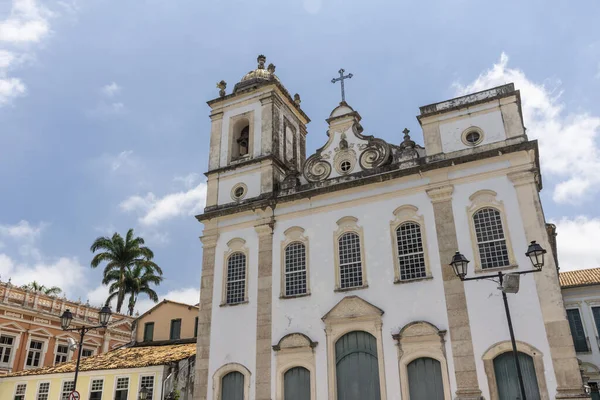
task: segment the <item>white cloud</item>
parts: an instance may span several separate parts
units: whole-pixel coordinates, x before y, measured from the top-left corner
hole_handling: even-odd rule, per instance
[[[16,58],[14,54],[15,53],[8,52],[10,51],[0,49],[0,69],[8,68],[15,60]]]
[[[31,224],[26,220],[22,220],[16,224],[12,225],[0,225],[0,236],[10,237],[17,239],[25,239],[32,240],[38,237],[46,225],[46,224],[42,222],[35,226]]]
[[[103,86],[101,90],[104,95],[108,97],[112,97],[116,95],[121,91],[121,87],[116,83],[115,82],[111,82],[111,83],[104,86]]]
[[[0,107],[9,104],[14,99],[18,97],[26,95],[26,87],[20,79],[16,78],[0,78]]]
[[[162,197],[158,197],[152,192],[148,193],[144,196],[135,195],[128,198],[121,203],[120,207],[123,211],[130,212],[136,212],[140,215],[139,220],[142,225],[149,226],[156,225],[161,222],[169,219],[185,215],[193,215],[201,212],[205,205],[206,197],[206,183],[200,183],[200,184],[186,191],[179,192],[168,194]]]
[[[560,81],[552,85],[545,83],[537,83],[528,79],[523,71],[508,67],[508,56],[503,53],[499,62],[466,86],[454,84],[459,95],[478,91],[511,82],[515,82],[515,87],[521,91],[522,95],[524,120],[528,136],[532,139],[539,139],[540,153],[543,171],[560,180],[553,192],[553,199],[560,203],[579,203],[597,191],[600,180],[600,147],[598,140],[600,129],[600,117],[585,112],[575,113],[568,113],[560,99],[562,92],[558,90]]]
[[[598,238],[600,238],[600,218],[591,218],[584,216],[573,217],[575,218],[563,217],[556,221],[550,221],[557,225],[557,241],[559,261],[561,271],[570,270],[600,267],[600,246],[598,246]]]
[[[190,188],[193,187],[200,177],[200,175],[196,173],[191,173],[185,176],[179,176],[174,178],[174,181],[183,183],[186,188]]]
[[[116,156],[112,161],[111,165],[112,171],[116,171],[123,166],[132,164],[133,162],[131,159],[131,155],[133,154],[133,150],[125,150],[127,151],[123,151]]]
[[[8,17],[0,22],[0,41],[13,43],[38,42],[48,34],[50,30],[48,19],[52,14],[45,8],[37,4],[35,0],[13,0],[11,12]]]
[[[29,283],[34,280],[48,287],[57,286],[61,288],[67,295],[73,291],[77,291],[85,280],[85,269],[76,258],[61,257],[51,261],[40,261],[30,264],[18,262],[6,254],[0,252],[0,275],[3,281],[5,281],[11,278],[11,282],[16,285],[21,285]]]

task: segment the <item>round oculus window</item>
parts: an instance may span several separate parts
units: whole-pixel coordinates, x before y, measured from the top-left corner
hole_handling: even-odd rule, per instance
[[[343,172],[347,172],[351,170],[352,166],[352,165],[349,160],[348,162],[346,159],[346,161],[342,161],[340,164],[340,170]]]
[[[478,144],[482,141],[483,137],[481,133],[477,130],[470,130],[472,131],[468,131],[463,137],[463,140],[467,145],[474,146]]]
[[[240,183],[233,187],[232,190],[231,195],[234,200],[240,200],[246,195],[247,189],[246,185],[242,183]]]

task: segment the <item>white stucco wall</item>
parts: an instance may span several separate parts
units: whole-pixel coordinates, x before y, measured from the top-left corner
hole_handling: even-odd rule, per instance
[[[397,347],[391,336],[408,323],[421,320],[428,321],[442,330],[449,330],[441,270],[441,265],[450,260],[440,260],[432,204],[424,189],[428,179],[400,179],[362,187],[360,191],[346,190],[288,204],[282,203],[275,209],[276,221],[273,237],[273,311],[272,344],[276,344],[286,333],[301,332],[319,343],[315,350],[317,399],[326,399],[329,384],[327,376],[326,339],[322,317],[347,295],[356,295],[384,310],[383,321],[383,350],[388,400],[400,400],[400,390]],[[209,398],[212,398],[212,377],[216,369],[229,362],[239,362],[255,373],[256,327],[257,234],[252,227],[236,229],[226,229],[219,238],[216,255],[211,345]],[[469,196],[481,189],[491,189],[498,193],[497,199],[505,204],[507,224],[505,230],[510,236],[515,256],[520,268],[530,269],[530,263],[524,254],[527,246],[514,187],[507,177],[492,177],[477,181],[465,179],[470,173],[463,168],[456,178],[453,205],[459,248],[467,258],[474,260],[467,215]],[[393,252],[390,225],[397,207],[409,204],[416,206],[423,217],[432,280],[400,284],[394,284]],[[465,287],[479,381],[484,397],[489,398],[488,385],[481,356],[490,346],[509,339],[501,295],[492,281],[465,282]],[[355,216],[364,231],[364,246],[368,288],[341,293],[335,293],[334,250],[334,233],[338,228],[336,221],[345,216]],[[543,354],[545,373],[551,398],[555,396],[556,384],[535,284],[532,275],[522,276],[520,293],[508,295],[517,339],[529,343]],[[310,296],[291,299],[280,299],[281,265],[281,243],[284,239],[283,232],[291,226],[301,226],[309,242]],[[220,307],[222,292],[223,256],[227,249],[226,243],[234,237],[244,238],[249,249],[249,304],[230,307]],[[450,333],[446,333],[446,352],[452,394],[456,391]],[[275,393],[276,356],[272,354],[272,393]],[[250,221],[252,217],[247,216],[230,222]],[[496,163],[497,170],[507,166],[502,163]],[[254,380],[250,398],[254,399]],[[476,166],[471,173],[481,173]],[[488,166],[486,172],[494,169]]]
[[[238,363],[247,367],[251,372],[250,398],[254,400],[256,352],[256,320],[257,310],[258,242],[255,230],[251,227],[221,234],[216,247],[211,334],[211,342],[209,366],[209,380],[208,399],[213,399],[213,376],[216,370],[227,363]],[[249,250],[247,264],[248,282],[247,280],[248,303],[231,306],[221,306],[222,302],[225,259],[225,254],[228,250],[227,243],[234,238],[241,238],[246,241],[245,245]]]
[[[218,200],[217,204],[224,204],[233,202],[234,200],[231,195],[232,188],[239,183],[244,183],[247,187],[247,193],[244,197],[245,200],[260,195],[261,186],[261,176],[260,165],[253,165],[246,168],[238,170],[231,174],[224,174],[217,179],[219,179],[218,190]]]
[[[441,138],[442,152],[447,153],[465,149],[471,147],[466,145],[462,141],[461,136],[465,129],[475,126],[483,130],[483,141],[478,145],[482,145],[505,140],[506,136],[503,123],[501,111],[497,109],[493,111],[482,113],[469,114],[453,119],[441,121],[439,129]],[[470,111],[477,111],[475,109]]]
[[[590,353],[577,353],[577,357],[583,362],[590,363],[597,367],[600,367],[600,334],[596,327],[592,312],[592,307],[600,307],[600,285],[586,287],[563,289],[563,297],[566,309],[578,308],[582,319],[584,330],[590,346]],[[597,378],[590,381],[600,382]]]

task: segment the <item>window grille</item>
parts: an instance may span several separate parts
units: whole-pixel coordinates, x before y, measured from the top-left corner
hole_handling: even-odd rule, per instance
[[[27,358],[26,362],[26,366],[33,367],[39,367],[40,365],[42,351],[44,342],[39,341],[31,340],[30,344]]]
[[[339,251],[340,273],[340,286],[342,289],[346,288],[359,287],[363,285],[362,266],[360,242],[359,235],[353,232],[349,232],[342,235],[339,239]]]
[[[0,364],[8,365],[10,361],[13,348],[14,341],[14,337],[4,335],[0,335]]]
[[[61,393],[60,400],[69,400],[69,396],[70,394],[74,389],[74,381],[64,381],[63,384]]]
[[[127,400],[128,395],[129,379],[128,377],[120,377],[122,378],[117,378],[117,381],[115,389],[115,400]]]
[[[16,385],[14,400],[23,400],[25,399],[26,389],[27,385],[24,383],[20,383]]]
[[[50,383],[48,382],[44,382],[39,384],[38,389],[36,400],[48,400],[49,395]]]
[[[481,264],[482,269],[501,267],[510,265],[505,235],[503,231],[501,216],[498,210],[491,208],[483,208],[475,213],[473,216],[474,225]]]
[[[396,230],[399,267],[399,280],[408,280],[426,277],[426,270],[424,252],[420,225],[412,222],[408,222],[399,226]]]
[[[91,384],[90,395],[90,400],[101,400],[102,396],[103,388],[103,379],[94,379]]]
[[[235,252],[229,258],[227,264],[227,277],[226,300],[226,304],[237,304],[245,301],[246,269],[246,255],[240,252]]]
[[[144,386],[147,390],[148,396],[147,395],[147,400],[152,400],[153,398],[154,378],[154,376],[142,376],[141,378],[140,391]]]
[[[66,362],[68,358],[68,354],[69,348],[68,350],[68,345],[62,345],[58,344],[55,356],[55,365],[61,363]]]
[[[292,296],[306,294],[307,292],[307,282],[306,259],[306,248],[304,244],[299,242],[295,242],[288,245],[285,249],[285,296]]]

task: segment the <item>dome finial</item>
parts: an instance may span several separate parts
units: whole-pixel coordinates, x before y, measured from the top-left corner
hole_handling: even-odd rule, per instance
[[[264,69],[264,65],[266,61],[266,57],[264,55],[260,54],[257,58],[258,65],[258,69]]]

